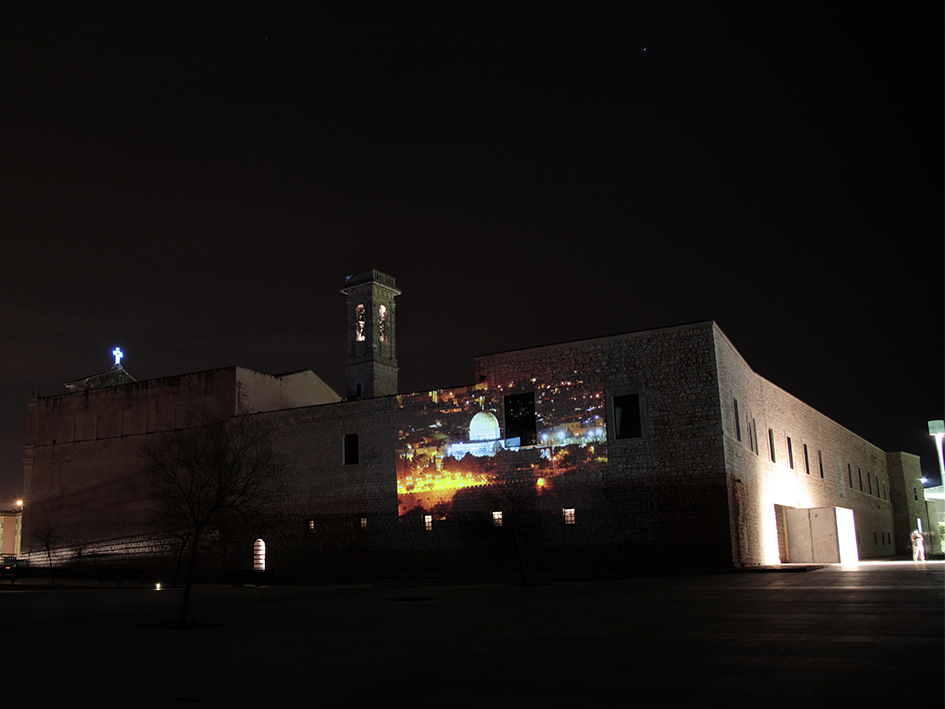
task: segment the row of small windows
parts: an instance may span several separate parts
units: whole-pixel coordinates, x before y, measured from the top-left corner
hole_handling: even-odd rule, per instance
[[[575,508],[562,508],[561,512],[564,525],[576,525],[576,517]],[[494,526],[499,527],[503,526],[504,517],[502,510],[496,510],[492,512],[492,522]],[[424,515],[423,519],[424,529],[430,532],[433,528],[433,515]],[[306,527],[309,533],[314,533],[316,529],[316,523],[315,519],[308,519]],[[368,527],[368,519],[365,515],[359,518],[359,528],[366,531]]]
[[[878,475],[873,476],[867,471],[865,490],[863,476],[860,468],[857,469],[859,490],[870,495],[874,495],[884,500],[888,500],[888,492],[885,484],[880,479]],[[758,446],[755,419],[751,419],[748,423],[748,446],[756,455],[760,455],[760,450]],[[742,434],[738,403],[737,399],[733,399],[733,411],[735,418],[735,434],[738,441],[742,442]],[[774,429],[768,428],[769,457],[772,463],[776,463],[777,459]],[[795,470],[794,444],[791,437],[786,437],[786,444],[788,459],[788,468]],[[807,444],[803,444],[804,467],[807,475],[811,475],[810,451]],[[822,450],[817,450],[817,465],[820,478],[825,478]],[[852,471],[852,464],[848,464],[848,486],[851,490],[855,489]]]
[[[750,450],[760,456],[760,448],[758,444],[756,419],[752,418],[747,422],[748,428],[747,442]],[[740,416],[737,398],[733,400],[733,408],[736,440],[743,442]],[[777,458],[774,429],[768,428],[769,459],[773,463],[777,463]],[[789,469],[796,469],[793,439],[786,436],[786,445],[788,458],[787,462]],[[807,444],[803,444],[803,451],[805,470],[806,474],[811,475],[810,451]],[[820,477],[824,479],[824,472],[822,451],[818,450],[818,466]]]
[[[881,544],[884,546],[889,546],[893,544],[891,532],[873,530],[874,546],[878,546]],[[861,545],[862,543],[860,536],[860,530],[856,528],[855,533],[856,541],[857,545]]]
[[[316,524],[315,519],[308,519],[307,521],[306,528],[309,533],[315,533],[316,529]],[[359,518],[359,528],[362,530],[367,530],[368,526],[368,519],[365,515]]]
[[[576,515],[575,508],[562,508],[561,511],[563,524],[567,526],[571,526],[576,524]],[[496,527],[502,527],[504,520],[503,513],[500,509],[492,512],[492,524]],[[433,515],[427,515],[423,516],[423,522],[425,531],[432,531],[433,527]]]
[[[870,495],[874,495],[873,477],[868,470],[866,476],[866,490],[864,486],[863,474],[861,468],[857,467],[857,479],[860,492],[864,492]],[[888,492],[885,483],[881,481],[877,474],[875,477],[875,496],[888,501]],[[848,463],[848,484],[850,489],[854,489],[854,479],[852,473],[852,464]]]
[[[256,556],[254,567],[258,570],[265,569],[265,543],[261,540],[256,540],[254,551]],[[576,526],[576,513],[575,508],[561,508],[562,523],[566,526]],[[874,545],[892,545],[892,533],[884,531],[873,531]],[[495,510],[491,512],[493,526],[502,528],[504,520],[503,511]],[[423,526],[425,531],[432,531],[434,526],[434,519],[433,515],[428,514],[423,516]],[[364,531],[368,530],[368,520],[367,516],[360,516],[358,525],[360,530]],[[314,534],[316,530],[316,521],[310,518],[307,522],[307,530],[310,534]],[[858,543],[859,543],[859,530],[855,530]]]

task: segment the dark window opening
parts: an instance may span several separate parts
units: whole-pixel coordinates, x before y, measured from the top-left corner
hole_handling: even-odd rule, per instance
[[[614,438],[621,439],[642,438],[642,419],[640,409],[640,395],[635,393],[616,396],[612,398],[614,418]]]
[[[741,432],[737,399],[733,399],[734,420],[735,426],[735,430],[736,440],[740,442],[742,440],[741,436]]]
[[[511,445],[528,446],[537,444],[537,421],[535,411],[535,398],[533,393],[526,393],[522,394],[504,396],[505,438]]]
[[[773,430],[770,428],[768,432],[769,436],[769,441],[770,459],[772,463],[776,462],[775,444],[774,443]]]
[[[787,440],[788,464],[790,469],[794,469],[794,461],[792,440],[789,436]]]
[[[822,451],[818,450],[818,457],[820,477],[823,479],[824,477],[824,471],[823,464]]]
[[[804,452],[805,468],[806,474],[810,475],[809,453],[807,444],[804,444],[803,448]]]
[[[357,434],[346,434],[344,437],[344,464],[347,465],[357,464],[359,462],[358,439]]]
[[[863,489],[863,482],[861,470],[858,468],[859,489],[862,493]]]

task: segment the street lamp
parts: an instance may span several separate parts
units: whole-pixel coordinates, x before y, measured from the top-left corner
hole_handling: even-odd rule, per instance
[[[945,441],[945,421],[941,420],[928,421],[929,434],[935,438],[939,464],[940,473],[940,477],[945,483],[945,462],[943,462],[943,441]]]

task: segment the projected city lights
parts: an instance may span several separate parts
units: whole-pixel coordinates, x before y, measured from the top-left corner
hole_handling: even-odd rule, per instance
[[[451,390],[400,395],[401,413],[397,454],[397,483],[400,514],[432,514],[435,519],[445,519],[457,504],[488,492],[490,487],[499,483],[529,482],[536,494],[552,494],[555,480],[565,478],[579,470],[585,475],[605,460],[599,443],[605,441],[604,396],[600,390],[587,388],[581,380],[566,380],[544,383],[527,380],[489,389],[484,385]]]

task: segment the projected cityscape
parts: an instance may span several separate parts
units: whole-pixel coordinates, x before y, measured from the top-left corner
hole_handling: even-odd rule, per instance
[[[536,494],[552,493],[555,483],[580,467],[584,474],[606,460],[602,444],[606,438],[603,390],[587,388],[577,377],[546,383],[524,380],[493,388],[483,385],[402,395],[397,454],[397,481],[400,515],[418,511],[441,520],[450,514],[456,495],[462,491],[504,483],[532,483]]]

